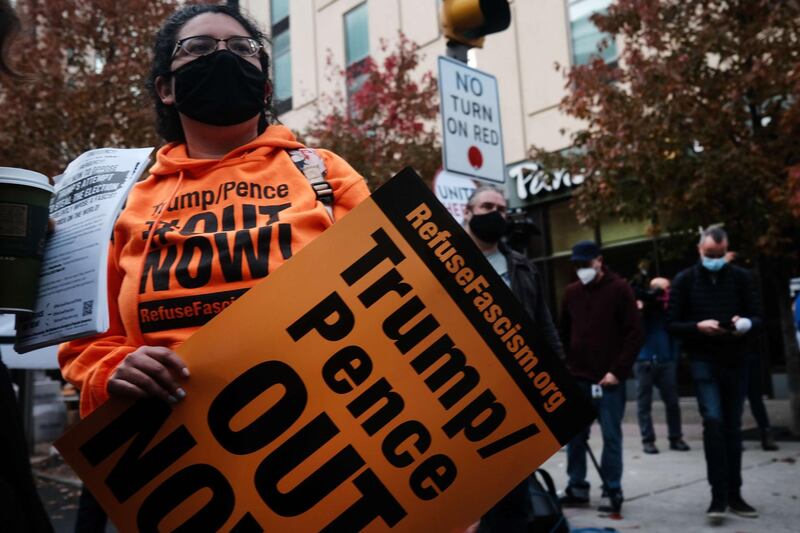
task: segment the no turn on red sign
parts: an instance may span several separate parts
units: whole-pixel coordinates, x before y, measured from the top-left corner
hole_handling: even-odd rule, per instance
[[[439,75],[440,107],[442,119],[444,168],[449,171],[485,181],[496,183],[505,183],[505,171],[497,81],[495,77],[457,61],[444,57],[439,57],[438,66]]]

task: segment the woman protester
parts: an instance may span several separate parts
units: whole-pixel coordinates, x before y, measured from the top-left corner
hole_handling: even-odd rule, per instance
[[[181,8],[167,20],[157,35],[148,87],[155,105],[158,131],[169,143],[160,149],[149,176],[135,185],[114,228],[108,267],[109,331],[62,345],[58,354],[64,377],[81,389],[80,412],[85,417],[110,396],[157,397],[174,404],[186,397],[182,384],[189,376],[189,369],[173,350],[220,311],[344,215],[369,194],[365,182],[344,160],[326,150],[305,150],[288,129],[272,123],[270,109],[272,90],[263,33],[234,7],[216,5],[192,5]],[[333,195],[332,215],[322,204],[301,165],[324,171]]]

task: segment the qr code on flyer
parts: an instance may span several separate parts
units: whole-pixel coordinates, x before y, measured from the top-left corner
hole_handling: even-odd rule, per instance
[[[89,300],[84,302],[83,303],[83,316],[87,316],[92,314],[93,310],[93,305],[94,301],[93,300]]]

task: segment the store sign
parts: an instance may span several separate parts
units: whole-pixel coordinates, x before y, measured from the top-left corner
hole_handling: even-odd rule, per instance
[[[438,57],[438,81],[440,93],[440,108],[442,120],[443,141],[442,145],[444,168],[448,171],[497,184],[502,184],[505,180],[505,169],[497,78],[458,61],[444,57]]]
[[[459,224],[463,224],[464,216],[468,201],[470,197],[477,187],[474,181],[466,177],[441,170],[434,179],[434,192],[436,197]]]
[[[567,171],[562,171],[554,173],[546,171],[539,165],[531,160],[509,166],[508,175],[511,181],[510,189],[522,205],[529,203],[547,195],[572,188],[584,182],[585,178],[581,175],[573,175]]]
[[[463,531],[591,421],[594,411],[556,355],[539,344],[528,315],[463,229],[457,225],[418,176],[407,168],[175,349],[192,372],[184,384],[187,398],[173,407],[159,400],[109,400],[55,443],[121,531]]]

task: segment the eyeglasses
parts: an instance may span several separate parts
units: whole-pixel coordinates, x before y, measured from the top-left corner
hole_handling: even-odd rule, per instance
[[[180,50],[191,56],[199,57],[213,53],[217,50],[220,42],[224,42],[228,50],[242,57],[252,57],[259,53],[262,47],[260,43],[253,38],[241,36],[235,36],[224,39],[219,39],[206,35],[188,37],[177,41],[172,56],[174,58]]]

